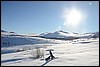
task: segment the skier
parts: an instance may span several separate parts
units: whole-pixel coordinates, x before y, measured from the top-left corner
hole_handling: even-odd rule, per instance
[[[49,51],[51,59],[55,58],[52,53],[53,52]]]
[[[50,54],[50,56],[44,59],[47,61],[51,59],[51,60],[55,58],[52,53],[51,50],[48,50]]]

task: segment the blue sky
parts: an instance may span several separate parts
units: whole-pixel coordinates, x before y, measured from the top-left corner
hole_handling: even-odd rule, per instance
[[[75,32],[79,33],[92,32],[99,31],[99,2],[97,1],[1,1],[1,29],[4,30],[9,31],[13,31],[20,34],[25,34],[32,33],[39,34],[45,32],[53,32],[58,30],[62,30],[70,32]],[[80,11],[82,18],[76,25],[76,22],[71,22],[69,26],[68,23],[68,22],[66,17],[64,19],[64,15],[65,16],[69,17],[68,15],[71,13],[73,8],[75,8],[76,12],[79,11],[78,14]],[[78,16],[73,17],[75,18],[76,20],[77,18],[74,17],[77,17]],[[71,25],[75,24],[74,25],[74,26]],[[69,13],[66,13],[67,12]]]

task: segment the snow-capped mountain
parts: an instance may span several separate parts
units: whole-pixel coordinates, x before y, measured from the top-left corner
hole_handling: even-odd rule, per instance
[[[74,33],[68,32],[64,32],[66,31],[58,30],[60,31],[56,31],[52,33],[42,33],[42,35],[40,34],[41,37],[48,38],[61,38],[62,40],[62,38],[66,39],[70,39],[81,38],[88,38],[95,37],[99,37],[99,32],[90,33],[80,34],[73,32]]]
[[[1,46],[5,46],[14,45],[12,46],[17,45],[31,44],[35,44],[48,43],[53,43],[55,42],[47,41],[47,37],[49,39],[54,39],[65,40],[69,40],[81,38],[92,38],[93,37],[94,38],[99,37],[99,32],[89,33],[81,34],[71,33],[60,30],[61,31],[56,31],[52,33],[47,33],[49,32],[43,33],[37,36],[29,35],[30,36],[26,35],[23,35],[17,34],[14,32],[10,32],[3,30],[1,30]]]
[[[79,38],[75,36],[79,35],[75,33],[71,33],[61,30],[57,30],[59,31],[56,31],[52,33],[47,33],[41,36],[41,35],[39,36],[46,38],[57,39],[66,40],[70,39],[74,39]]]
[[[74,34],[60,30],[61,31],[56,31],[52,33],[47,33],[41,36],[45,37],[56,38],[62,38],[71,37],[71,35],[76,35]]]

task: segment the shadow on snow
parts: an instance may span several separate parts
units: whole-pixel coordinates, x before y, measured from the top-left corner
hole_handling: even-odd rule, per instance
[[[8,62],[20,60],[22,60],[22,58],[16,58],[18,59],[13,59],[5,60],[1,61],[1,63]]]
[[[50,61],[47,61],[40,66],[44,66],[45,65],[51,61],[53,60],[48,60]]]

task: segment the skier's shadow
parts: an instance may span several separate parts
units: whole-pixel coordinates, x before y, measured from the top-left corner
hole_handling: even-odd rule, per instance
[[[52,60],[49,60],[47,61],[40,66],[43,66],[50,62]]]

